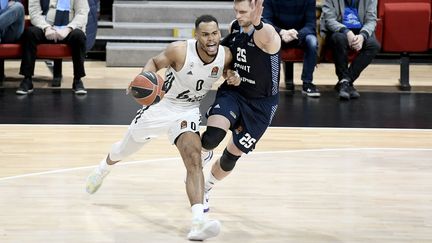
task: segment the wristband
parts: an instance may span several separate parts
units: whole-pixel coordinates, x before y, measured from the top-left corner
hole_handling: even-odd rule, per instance
[[[255,30],[257,30],[257,31],[262,29],[263,27],[263,23],[261,20],[260,23],[258,25],[254,25]]]

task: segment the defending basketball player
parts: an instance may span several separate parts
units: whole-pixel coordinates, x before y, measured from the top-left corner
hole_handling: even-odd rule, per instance
[[[279,52],[281,44],[280,38],[272,26],[261,21],[262,7],[263,0],[234,0],[234,7],[236,18],[231,27],[231,34],[225,38],[222,44],[229,46],[233,55],[233,66],[239,74],[242,82],[239,86],[230,86],[225,83],[219,88],[215,100],[208,113],[207,129],[202,136],[202,146],[205,151],[210,151],[217,147],[224,138],[228,130],[232,130],[232,136],[222,155],[213,165],[210,173],[205,184],[205,208],[208,212],[208,193],[215,183],[221,180],[231,173],[242,154],[251,152],[270,124],[277,108],[279,92],[280,58]]]
[[[195,25],[196,30],[195,39],[171,43],[163,52],[148,61],[143,70],[155,72],[166,67],[165,96],[159,103],[149,106],[143,106],[132,121],[124,138],[113,145],[108,155],[90,175],[87,180],[86,191],[91,194],[96,192],[114,164],[141,149],[144,144],[163,133],[167,133],[171,143],[176,145],[187,169],[186,190],[191,206],[192,214],[192,227],[187,236],[189,240],[203,240],[217,235],[220,230],[220,222],[216,220],[205,220],[203,210],[204,178],[202,170],[201,143],[199,134],[200,114],[199,108],[200,102],[218,79],[224,74],[231,85],[239,85],[240,80],[237,74],[227,69],[233,57],[228,48],[219,45],[221,36],[217,20],[213,16],[204,15],[197,18]]]

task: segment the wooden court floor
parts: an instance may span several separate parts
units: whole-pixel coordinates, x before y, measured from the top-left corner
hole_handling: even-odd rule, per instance
[[[271,127],[259,143],[255,151],[240,159],[234,172],[215,187],[211,194],[209,217],[222,221],[221,235],[207,242],[384,242],[432,242],[432,130],[407,129],[283,128]],[[114,168],[99,191],[94,196],[87,195],[84,188],[86,176],[105,155],[112,143],[118,140],[126,130],[126,126],[58,125],[0,125],[0,242],[185,242],[191,217],[183,181],[185,173],[181,160],[174,146],[170,146],[165,136],[150,143],[139,152]],[[215,151],[220,154],[223,146]]]
[[[211,194],[209,217],[222,221],[221,235],[207,242],[313,242],[389,242],[432,242],[432,130],[409,129],[291,128],[271,127],[252,153],[240,159],[233,174],[217,185]],[[106,154],[112,143],[120,139],[127,126],[67,125],[6,125],[0,126],[0,243],[81,242],[187,242],[186,237],[190,224],[190,210],[184,187],[185,169],[175,147],[170,145],[165,136],[153,141],[136,154],[115,167],[98,193],[89,197],[84,190],[86,176]],[[87,89],[124,89],[141,68],[107,68],[103,62],[88,61],[86,65],[87,77],[83,79]],[[379,64],[368,67],[356,83],[359,91],[378,90],[393,92],[397,90],[399,66]],[[431,65],[412,65],[410,76],[414,92],[432,92]],[[315,72],[314,82],[321,87],[328,86],[330,90],[335,82],[334,66],[330,64],[319,64]],[[7,78],[2,87],[15,89],[19,84],[19,61],[7,61],[5,65]],[[49,89],[50,71],[43,62],[37,61],[35,83],[36,89]],[[64,62],[62,88],[70,89],[72,80],[72,62]],[[297,85],[301,71],[301,65],[296,63],[294,72]],[[220,155],[223,145],[215,151]]]

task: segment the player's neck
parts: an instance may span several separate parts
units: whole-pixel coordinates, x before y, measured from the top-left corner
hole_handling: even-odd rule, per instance
[[[252,25],[247,26],[243,27],[243,31],[244,33],[248,33],[253,29],[254,29]]]
[[[244,33],[249,35],[249,36],[253,34],[253,32],[255,29],[251,23],[250,25],[246,26],[240,26],[240,33]]]

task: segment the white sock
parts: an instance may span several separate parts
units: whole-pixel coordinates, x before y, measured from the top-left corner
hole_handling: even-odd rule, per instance
[[[109,171],[111,168],[110,169],[111,165],[108,165],[106,161],[106,159],[103,159],[100,163],[98,167],[100,171]]]
[[[203,204],[195,204],[191,206],[192,214],[192,221],[202,221],[204,218],[204,211],[203,213],[204,208]]]
[[[207,153],[209,152],[202,150],[201,151],[201,158],[203,163],[205,161],[203,160],[207,157]]]
[[[206,192],[210,191],[213,187],[219,180],[214,177],[212,173],[213,172],[210,172],[208,177],[205,183],[205,190]]]

